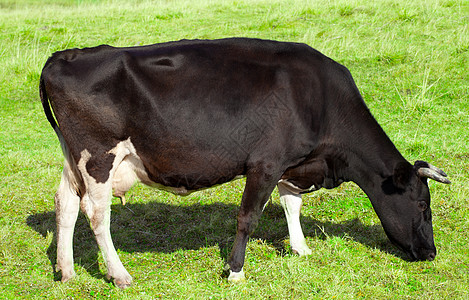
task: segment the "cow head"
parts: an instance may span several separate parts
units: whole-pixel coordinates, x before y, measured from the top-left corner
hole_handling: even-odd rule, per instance
[[[395,167],[393,175],[387,178],[382,182],[381,189],[384,194],[379,201],[372,201],[378,215],[385,231],[390,240],[406,252],[407,255],[413,260],[434,260],[436,253],[436,249],[433,238],[432,219],[430,204],[430,195],[427,183],[427,177],[446,184],[450,183],[443,171],[423,161],[417,161],[413,166],[406,162],[398,163]]]

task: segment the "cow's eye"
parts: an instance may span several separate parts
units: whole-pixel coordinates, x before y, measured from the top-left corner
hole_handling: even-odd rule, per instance
[[[425,211],[426,210],[428,206],[426,202],[422,200],[423,201],[419,201],[418,203],[418,206],[421,211]]]

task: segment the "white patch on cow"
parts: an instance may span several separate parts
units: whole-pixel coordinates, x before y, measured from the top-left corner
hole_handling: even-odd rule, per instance
[[[243,269],[242,269],[238,272],[234,272],[230,270],[229,272],[228,281],[232,283],[237,283],[241,282],[245,280],[245,275]]]
[[[283,179],[281,179],[280,181],[279,179],[279,184],[282,184],[284,188],[285,189],[289,191],[289,192],[293,194],[308,193],[319,189],[314,185],[306,189],[303,189],[295,185],[287,180]]]
[[[280,203],[284,209],[287,221],[290,238],[290,244],[293,252],[298,254],[301,256],[305,255],[309,255],[312,253],[311,249],[307,246],[306,241],[303,234],[300,222],[300,212],[302,203],[301,194],[296,194],[291,192],[291,186],[285,184],[285,181],[283,181],[278,183],[278,188],[280,196]]]

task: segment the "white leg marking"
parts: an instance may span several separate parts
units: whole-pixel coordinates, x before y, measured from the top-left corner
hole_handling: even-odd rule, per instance
[[[230,270],[229,271],[230,273],[228,277],[228,281],[232,283],[237,283],[241,282],[245,280],[245,275],[243,269],[242,269],[238,272],[234,272]]]
[[[278,188],[280,196],[280,203],[284,209],[288,225],[290,240],[291,247],[293,252],[297,253],[301,256],[305,255],[309,255],[312,253],[311,249],[307,246],[306,241],[303,234],[300,222],[300,212],[302,203],[301,194],[294,194],[287,189],[282,183],[278,183]]]
[[[110,230],[110,209],[111,199],[110,199],[113,182],[113,177],[119,165],[125,157],[135,150],[129,139],[120,143],[109,152],[116,155],[112,168],[110,172],[108,181],[103,183],[97,183],[95,179],[89,175],[86,169],[86,162],[90,159],[91,155],[86,149],[82,151],[80,160],[78,164],[78,168],[82,175],[84,183],[86,187],[86,192],[82,199],[81,207],[90,220],[90,224],[94,232],[99,247],[103,255],[107,268],[107,277],[114,280],[115,284],[121,288],[125,288],[131,285],[132,278],[124,267],[119,258],[112,241]]]
[[[64,167],[60,184],[57,192],[55,196],[56,218],[57,230],[57,266],[56,271],[61,271],[63,283],[69,280],[75,275],[73,261],[73,233],[79,210],[80,197],[79,197],[75,188],[76,182],[74,179],[70,164],[68,160],[66,160]]]

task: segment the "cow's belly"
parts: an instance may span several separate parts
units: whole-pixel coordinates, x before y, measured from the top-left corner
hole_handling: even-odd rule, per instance
[[[166,164],[140,157],[130,139],[120,143],[110,152],[123,151],[126,155],[116,155],[116,157],[125,157],[122,161],[114,163],[118,165],[113,175],[113,189],[116,196],[124,195],[132,186],[138,180],[147,185],[158,189],[163,190],[179,195],[187,195],[193,192],[208,188],[244,177],[240,168],[226,164],[225,169],[221,168],[216,169],[202,158],[198,163],[194,163],[194,158],[190,162],[182,160],[173,161],[169,158],[170,163]]]
[[[221,183],[216,183],[212,185],[207,185],[197,184],[193,179],[189,180],[187,176],[181,175],[173,177],[173,180],[180,183],[173,186],[163,184],[163,183],[153,181],[149,176],[140,158],[136,156],[127,156],[119,165],[113,178],[113,186],[114,194],[119,196],[125,194],[137,180],[149,186],[178,195],[185,196],[197,191],[212,187]],[[238,175],[230,180],[226,180],[226,182],[239,179],[245,177],[242,175]]]

